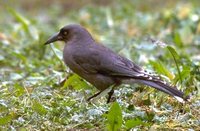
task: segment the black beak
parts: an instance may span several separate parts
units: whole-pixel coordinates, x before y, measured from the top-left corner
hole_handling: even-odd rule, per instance
[[[59,32],[55,34],[48,39],[44,44],[46,45],[51,43],[62,39],[62,36],[59,35]]]

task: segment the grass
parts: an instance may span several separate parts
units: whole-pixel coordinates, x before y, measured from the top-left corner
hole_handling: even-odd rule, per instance
[[[4,12],[0,14],[2,18],[0,22],[3,26],[0,26],[0,100],[0,130],[56,130],[60,129],[93,130],[115,130],[119,129],[124,130],[132,129],[143,130],[174,130],[199,130],[200,122],[200,115],[199,111],[200,103],[200,64],[199,60],[200,38],[200,28],[199,7],[194,6],[194,3],[178,3],[166,8],[161,8],[157,11],[152,11],[152,7],[141,9],[133,8],[137,6],[130,1],[125,2],[119,1],[108,6],[87,5],[74,10],[70,10],[66,12],[61,8],[61,4],[37,11],[37,15],[34,15],[36,8],[30,8],[28,12],[23,12],[23,8],[13,7],[10,3],[4,4]],[[115,98],[117,102],[106,104],[106,99],[103,97],[95,101],[88,103],[85,99],[98,91],[79,77],[71,72],[62,62],[62,52],[63,44],[60,43],[49,46],[44,46],[43,44],[49,36],[58,31],[60,27],[70,23],[80,23],[90,31],[96,40],[111,48],[116,52],[132,60],[141,65],[148,70],[153,70],[161,75],[165,75],[170,82],[178,86],[179,89],[192,96],[189,102],[185,104],[178,103],[174,98],[148,87],[141,85],[121,85],[115,92]],[[66,76],[68,78],[64,85],[59,85]],[[149,37],[156,40],[152,42]],[[117,114],[112,118],[112,114]],[[166,46],[162,47],[163,42]]]

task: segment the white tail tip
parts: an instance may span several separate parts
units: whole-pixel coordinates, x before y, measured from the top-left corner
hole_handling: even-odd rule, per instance
[[[184,103],[185,103],[184,99],[178,96],[174,96],[179,102]]]

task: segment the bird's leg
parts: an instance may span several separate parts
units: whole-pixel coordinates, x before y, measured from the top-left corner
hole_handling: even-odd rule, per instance
[[[110,91],[109,93],[108,91],[108,96],[107,103],[109,103],[112,96],[114,92],[114,88],[120,85],[122,83],[119,81],[115,81],[117,82],[113,85],[111,90]]]
[[[96,97],[101,94],[107,93],[108,92],[112,92],[110,91],[111,89],[112,88],[107,88],[103,90],[102,90],[99,92],[88,98],[87,101],[89,101],[93,98]],[[112,95],[112,94],[111,93],[111,95]]]
[[[112,96],[114,92],[114,87],[116,86],[113,86],[111,90],[110,91],[109,93],[108,91],[108,96],[107,103],[109,103]]]
[[[93,98],[99,95],[99,93],[100,95],[102,91],[101,91],[97,93],[87,99],[87,101],[89,101]]]
[[[112,96],[114,92],[114,88],[120,84],[120,82],[117,82],[116,84],[112,86],[111,90],[109,89],[111,88],[107,88],[95,94],[87,99],[87,101],[89,101],[93,98],[99,95],[104,92],[108,92],[108,96],[107,103],[109,103]],[[110,90],[109,92],[105,90]]]

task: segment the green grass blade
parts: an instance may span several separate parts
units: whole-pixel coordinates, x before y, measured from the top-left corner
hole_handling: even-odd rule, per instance
[[[182,86],[183,79],[182,81],[182,79],[181,72],[179,66],[180,62],[179,61],[180,57],[179,56],[173,47],[169,46],[167,46],[167,48],[171,54],[176,65],[176,66],[180,80]]]

